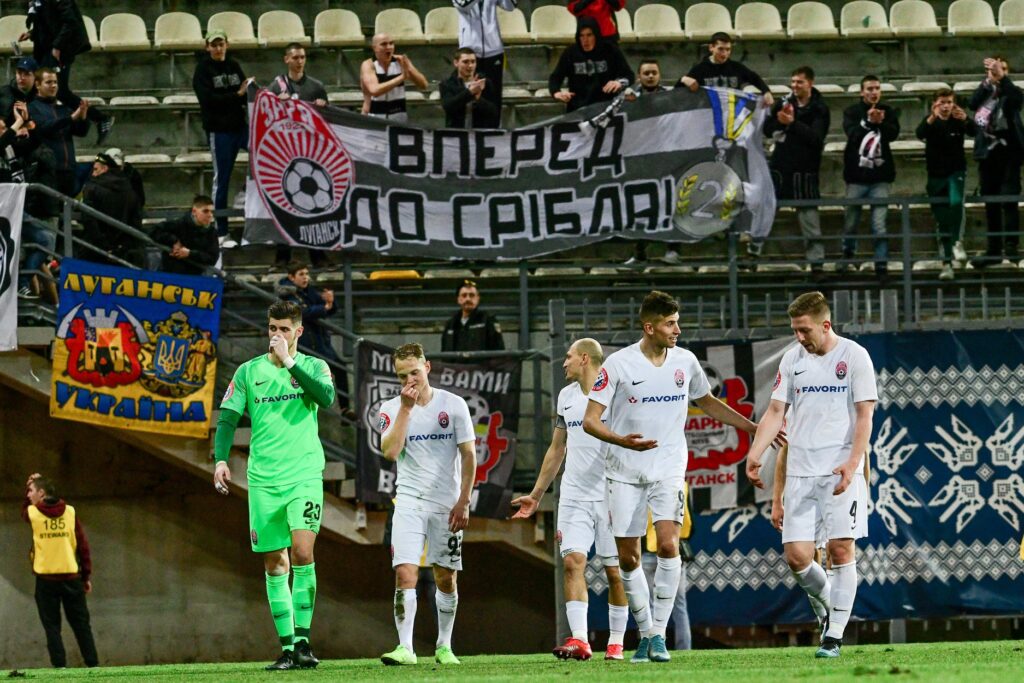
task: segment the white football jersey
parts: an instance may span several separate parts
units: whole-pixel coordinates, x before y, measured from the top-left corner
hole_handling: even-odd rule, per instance
[[[565,469],[561,482],[560,495],[562,499],[577,502],[603,501],[605,497],[605,481],[604,442],[586,433],[583,428],[583,420],[589,400],[577,381],[562,389],[558,397],[556,426],[567,430],[567,449]]]
[[[872,361],[866,350],[854,341],[840,337],[835,347],[823,356],[810,353],[799,344],[788,350],[782,358],[771,398],[791,405],[786,419],[789,447],[786,476],[828,476],[849,457],[856,419],[856,402],[877,400],[876,378]],[[858,464],[856,471],[860,471],[863,464]]]
[[[635,432],[658,442],[658,447],[645,451],[636,451],[606,443],[606,478],[618,481],[643,484],[685,475],[688,459],[688,450],[684,431],[689,402],[707,395],[711,387],[694,353],[680,347],[669,348],[664,362],[659,368],[642,355],[638,342],[607,357],[588,399],[606,406],[605,418],[610,429],[621,437]]]
[[[475,441],[475,432],[468,406],[463,398],[442,389],[432,388],[433,396],[426,406],[415,405],[410,413],[405,445],[397,461],[396,503],[437,512],[448,512],[459,499],[461,479],[461,461],[458,444]],[[401,396],[396,396],[381,405],[379,417],[379,426],[382,437],[392,426],[401,406]]]

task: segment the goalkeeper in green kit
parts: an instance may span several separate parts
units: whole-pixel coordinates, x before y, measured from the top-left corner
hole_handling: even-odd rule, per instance
[[[318,434],[317,409],[330,407],[336,396],[330,369],[324,360],[297,352],[297,343],[302,333],[302,310],[295,304],[279,300],[268,309],[269,351],[239,366],[223,397],[215,438],[215,489],[226,496],[231,476],[228,461],[236,427],[243,413],[248,412],[253,426],[248,463],[250,539],[253,552],[263,553],[268,601],[283,653],[267,670],[314,668],[319,662],[310,649],[309,636],[316,590],[313,548],[320,525],[323,501],[324,452]],[[289,588],[289,573],[295,576]]]

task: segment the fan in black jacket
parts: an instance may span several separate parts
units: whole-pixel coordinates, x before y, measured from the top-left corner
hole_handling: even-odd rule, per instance
[[[846,197],[852,199],[866,198],[879,199],[888,197],[890,184],[895,180],[895,167],[890,143],[897,139],[900,131],[899,112],[881,101],[881,82],[875,75],[864,76],[861,82],[861,101],[844,110],[843,127],[847,140],[844,155],[844,179],[847,184]],[[874,237],[874,255],[875,273],[883,282],[887,277],[888,255],[888,242],[886,238],[887,204],[878,204],[871,207],[871,230]],[[856,250],[856,234],[862,208],[859,204],[846,207],[843,231],[843,261],[837,265],[837,270],[842,273],[848,268]]]
[[[455,69],[449,78],[441,82],[440,87],[442,106],[445,112],[446,128],[499,128],[501,112],[492,99],[484,97],[486,90],[495,86],[490,81],[476,72],[477,56],[470,48],[460,48],[455,52],[454,61]]]
[[[442,351],[471,351],[504,350],[504,343],[499,325],[494,317],[479,309],[480,295],[475,282],[466,279],[457,287],[457,302],[460,308],[446,323],[442,337]]]
[[[615,44],[606,42],[601,38],[597,20],[591,17],[580,17],[577,25],[576,42],[564,51],[549,79],[549,90],[555,99],[565,103],[567,113],[594,103],[609,101],[632,82],[633,73],[620,49]],[[561,92],[562,83],[568,78],[568,92]]]
[[[92,175],[83,188],[83,200],[85,204],[110,217],[137,229],[141,229],[142,221],[141,204],[128,179],[120,172],[114,159],[105,153],[97,156],[93,164]],[[131,261],[138,243],[127,233],[87,214],[83,219],[86,241],[104,251],[100,252],[89,249],[83,250],[81,257],[89,261],[122,265],[105,257],[105,252],[124,260]]]
[[[30,0],[26,22],[29,30],[21,37],[33,41],[33,56],[40,66],[58,67],[59,89],[57,95],[59,100],[73,110],[77,108],[81,100],[72,90],[69,83],[72,65],[78,55],[89,52],[92,48],[82,14],[74,0]],[[92,107],[88,112],[88,119],[97,125],[98,132],[97,145],[102,145],[110,133],[115,119],[102,113],[99,109]]]
[[[166,272],[179,274],[202,275],[208,266],[215,265],[219,257],[219,246],[216,231],[213,226],[213,200],[207,196],[199,195],[194,198],[191,212],[177,219],[169,220],[157,226],[152,235],[153,241],[171,248],[171,252],[163,254],[161,269]]]
[[[805,66],[794,70],[791,76],[791,94],[776,102],[765,122],[764,131],[766,136],[773,138],[775,145],[769,166],[771,170],[777,199],[820,199],[820,169],[825,142],[830,125],[830,111],[819,91],[813,87],[814,75],[812,67]],[[797,208],[797,219],[805,239],[806,257],[811,266],[813,279],[821,280],[825,250],[821,237],[820,217],[817,207]]]

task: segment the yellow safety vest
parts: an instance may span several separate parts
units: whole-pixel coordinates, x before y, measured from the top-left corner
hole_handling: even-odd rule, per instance
[[[33,571],[39,575],[74,574],[79,572],[77,557],[77,540],[75,532],[76,519],[74,507],[66,505],[65,511],[61,516],[53,518],[46,516],[34,505],[30,505],[27,509],[33,533],[33,549],[32,553]]]

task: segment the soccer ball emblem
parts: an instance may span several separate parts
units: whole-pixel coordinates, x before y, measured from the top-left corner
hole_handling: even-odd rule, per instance
[[[449,426],[449,415],[443,411],[439,413],[438,420],[440,426],[443,430]]]
[[[298,210],[307,214],[316,214],[326,211],[332,206],[334,189],[332,179],[325,169],[317,163],[305,158],[298,158],[291,162],[283,174],[282,182],[285,195],[289,202]]]
[[[674,379],[675,383],[678,388],[682,388],[685,384],[685,373],[682,369],[677,369],[674,375]]]
[[[837,379],[841,380],[845,378],[847,374],[848,370],[847,364],[843,361],[839,361],[836,366],[835,370],[835,374]]]
[[[710,386],[710,395],[716,398],[720,398],[723,390],[722,378],[718,370],[712,365],[706,361],[701,361],[700,364],[705,373]]]

